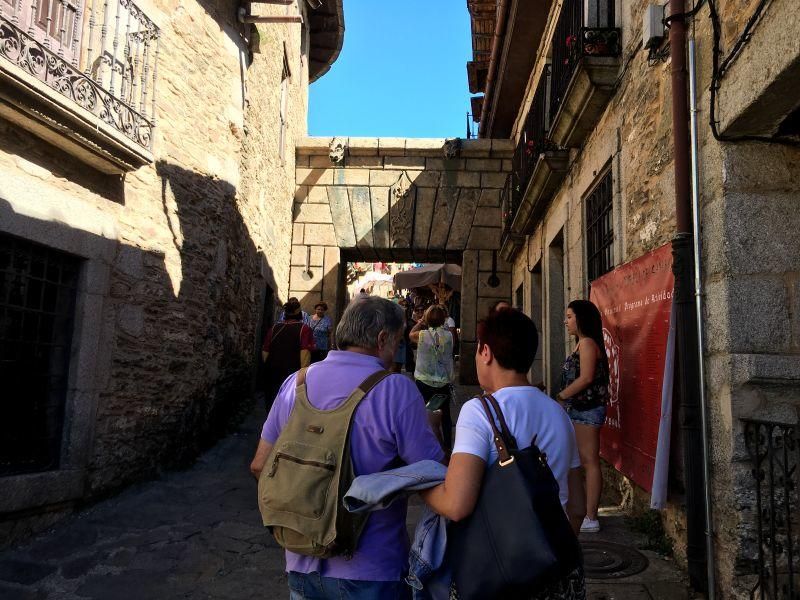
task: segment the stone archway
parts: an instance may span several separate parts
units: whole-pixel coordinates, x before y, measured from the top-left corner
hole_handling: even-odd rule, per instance
[[[488,282],[493,269],[493,251],[499,250],[502,236],[501,197],[510,171],[514,144],[509,140],[456,140],[385,138],[305,138],[297,147],[296,193],[294,206],[290,295],[298,297],[307,310],[322,299],[333,309],[342,295],[342,268],[346,260],[401,262],[455,262],[462,265],[461,314],[462,346],[461,379],[473,383],[476,320],[499,298],[510,299],[511,267],[497,255],[496,270],[500,285],[493,287]]]

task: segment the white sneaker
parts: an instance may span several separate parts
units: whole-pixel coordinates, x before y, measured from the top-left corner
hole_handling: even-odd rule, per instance
[[[585,533],[595,533],[600,531],[600,525],[599,520],[593,520],[585,517],[581,526],[580,532]]]

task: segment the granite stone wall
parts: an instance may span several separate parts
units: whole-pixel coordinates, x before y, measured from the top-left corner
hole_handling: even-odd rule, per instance
[[[800,166],[798,149],[781,145],[738,140],[736,135],[774,136],[789,113],[800,105],[796,87],[798,58],[796,38],[800,22],[788,3],[770,4],[721,85],[717,113],[721,134],[733,137],[728,141],[716,141],[709,128],[712,48],[712,31],[707,6],[700,11],[692,23],[697,45],[701,236],[706,343],[705,358],[709,412],[716,575],[722,598],[750,597],[758,555],[753,464],[744,444],[743,417],[797,424],[800,384],[798,286],[800,212],[796,211]],[[540,320],[547,343],[543,347],[541,372],[545,378],[566,342],[560,312],[552,301],[553,294],[566,300],[587,296],[584,199],[599,175],[610,168],[613,177],[614,261],[618,266],[670,241],[675,232],[675,213],[670,60],[650,60],[641,46],[641,16],[648,2],[617,3],[624,50],[610,100],[593,131],[580,147],[571,148],[569,173],[551,199],[548,210],[513,260],[512,290],[523,287],[526,311]],[[674,540],[677,560],[685,561],[686,518],[680,485],[683,467],[679,436],[674,436],[670,506],[663,514],[664,527]],[[722,26],[721,52],[726,56],[759,3],[746,0],[718,1]],[[538,80],[539,63],[531,76],[527,101],[529,106]]]
[[[298,25],[259,25],[260,53],[251,54],[248,40],[253,33],[236,22],[232,5],[202,0],[198,2],[143,2],[138,4],[161,29],[154,162],[122,177],[101,174],[64,152],[5,121],[0,121],[0,230],[81,256],[85,265],[78,303],[92,308],[76,316],[61,470],[41,474],[3,478],[4,499],[0,504],[4,543],[24,534],[37,523],[20,515],[66,508],[193,459],[199,450],[221,435],[237,414],[251,405],[263,317],[272,318],[274,305],[264,306],[266,297],[284,301],[288,292],[295,140],[306,134],[308,76],[306,58],[301,53],[301,33]],[[292,74],[288,81],[285,153],[280,152],[280,106],[284,51]]]
[[[306,138],[297,147],[297,189],[295,197],[290,295],[297,296],[307,311],[322,299],[329,305],[334,321],[346,303],[342,272],[344,261],[457,262],[463,266],[461,297],[461,380],[474,382],[475,322],[498,298],[510,299],[510,267],[498,257],[497,272],[500,283],[496,288],[487,285],[492,269],[492,251],[499,248],[502,231],[500,199],[511,167],[512,144],[507,140],[462,140],[451,147],[451,157],[445,157],[446,142],[440,139],[345,138],[334,141],[346,148],[342,161],[333,162],[330,155],[333,138]]]

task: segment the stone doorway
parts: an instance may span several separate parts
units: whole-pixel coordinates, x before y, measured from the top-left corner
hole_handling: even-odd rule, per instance
[[[511,299],[511,268],[498,255],[503,233],[501,199],[508,184],[513,148],[511,140],[457,140],[377,138],[306,138],[297,145],[297,188],[294,205],[290,296],[297,296],[307,311],[320,299],[328,303],[335,321],[344,300],[344,266],[347,261],[424,262],[450,262],[462,265],[461,314],[462,346],[461,382],[474,382],[475,325],[497,299]]]

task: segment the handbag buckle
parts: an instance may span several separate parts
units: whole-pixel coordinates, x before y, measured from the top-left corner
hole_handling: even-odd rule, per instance
[[[508,460],[507,461],[499,460],[499,464],[502,468],[514,462],[514,456],[510,456]]]

